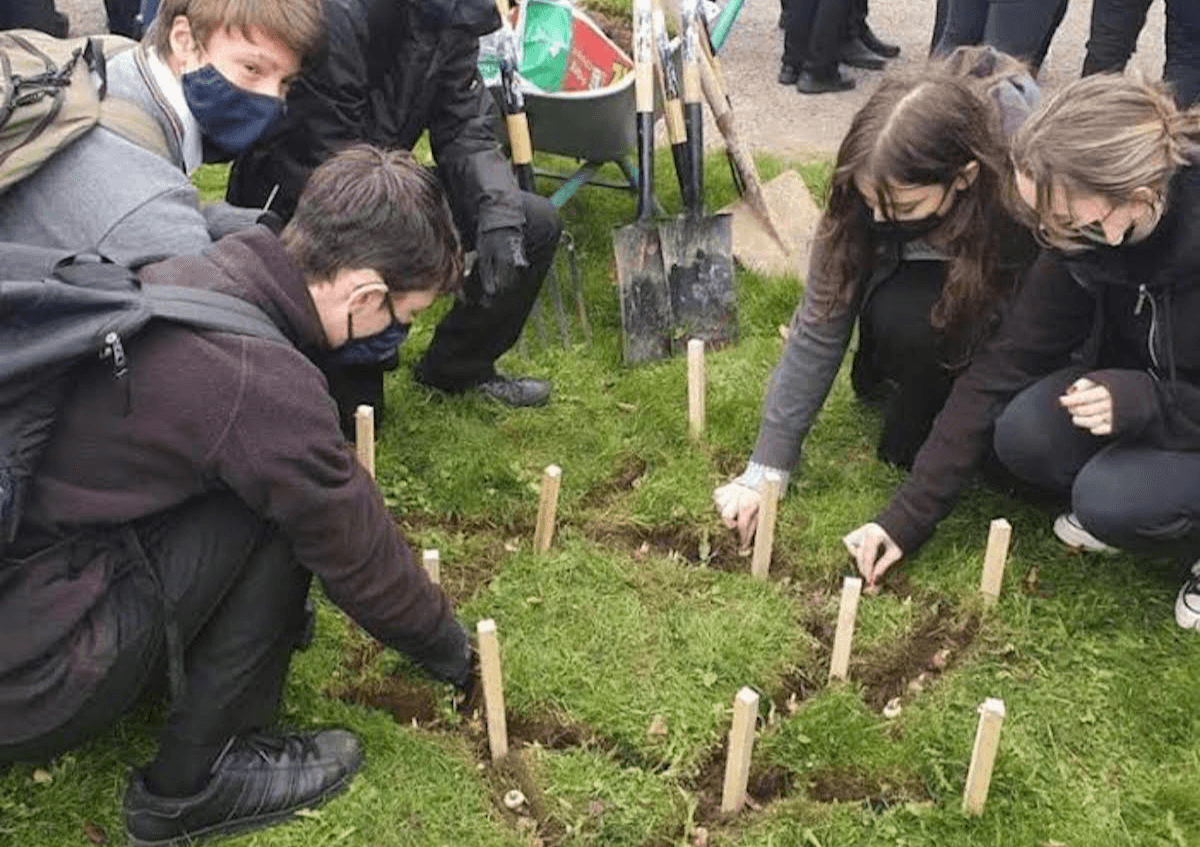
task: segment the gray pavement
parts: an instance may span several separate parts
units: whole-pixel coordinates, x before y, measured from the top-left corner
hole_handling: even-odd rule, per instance
[[[815,96],[803,95],[776,82],[783,37],[777,26],[779,0],[748,0],[723,50],[722,57],[741,131],[752,149],[802,159],[833,154],[855,111],[863,105],[878,83],[882,73],[849,69],[858,84],[853,92]],[[871,0],[869,24],[884,40],[901,45],[903,54],[890,65],[900,70],[918,67],[927,53],[934,13],[934,0]],[[1076,78],[1084,58],[1092,0],[1071,0],[1069,10],[1054,39],[1039,79],[1047,89]],[[1154,78],[1160,77],[1163,61],[1163,3],[1156,0],[1131,65]],[[57,8],[69,16],[73,34],[102,32],[106,22],[102,0],[57,0]],[[719,136],[711,125],[705,136],[709,144],[719,144]]]

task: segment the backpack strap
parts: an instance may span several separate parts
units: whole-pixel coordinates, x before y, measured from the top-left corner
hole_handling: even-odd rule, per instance
[[[108,96],[101,100],[99,106],[99,121],[100,125],[142,148],[153,152],[168,160],[172,160],[172,154],[165,135],[160,125],[133,102],[113,96]]]
[[[141,292],[153,315],[197,328],[252,336],[287,344],[291,344],[274,322],[258,307],[238,297],[208,290],[163,284],[143,286]]]

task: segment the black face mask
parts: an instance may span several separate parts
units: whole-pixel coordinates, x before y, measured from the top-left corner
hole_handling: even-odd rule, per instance
[[[871,221],[871,228],[874,234],[878,237],[891,240],[906,241],[917,239],[926,236],[942,225],[945,221],[945,215],[932,214],[923,218],[911,220],[895,220]]]

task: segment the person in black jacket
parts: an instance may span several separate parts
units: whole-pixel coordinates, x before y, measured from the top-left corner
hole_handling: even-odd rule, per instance
[[[414,370],[418,382],[453,394],[475,388],[511,406],[539,405],[549,399],[550,383],[530,378],[512,379],[497,375],[494,361],[516,342],[552,261],[562,227],[556,211],[546,199],[520,190],[494,133],[497,109],[477,70],[478,38],[500,25],[492,0],[324,0],[328,39],[326,54],[295,83],[287,96],[288,116],[280,130],[234,161],[227,197],[236,204],[270,208],[287,219],[310,171],[347,143],[365,141],[389,148],[411,148],[428,129],[433,155],[465,247],[476,251],[477,261],[464,286],[464,294],[437,327],[432,342]],[[382,406],[382,362],[366,362],[327,372],[347,424],[358,402]]]
[[[1096,73],[1119,73],[1123,71],[1136,46],[1139,35],[1145,24],[1151,0],[1094,0],[1087,49],[1082,75],[1086,76]],[[1164,79],[1174,87],[1177,102],[1184,107],[1200,101],[1200,4],[1187,0],[1166,0],[1166,22],[1165,35],[1166,57]]]
[[[844,539],[869,582],[876,582],[895,561],[921,544],[951,507],[992,433],[997,456],[1015,475],[1069,498],[1070,509],[1054,522],[1054,532],[1071,547],[1097,552],[1173,543],[1195,557],[1200,550],[1200,335],[1193,331],[1200,314],[1200,107],[1180,112],[1165,85],[1100,74],[1067,85],[1032,115],[1018,132],[1011,147],[1017,207],[1047,246],[1031,270],[997,335],[958,381],[914,464],[912,474],[877,518]],[[1197,561],[1176,599],[1176,619],[1182,627],[1200,630],[1200,565]]]

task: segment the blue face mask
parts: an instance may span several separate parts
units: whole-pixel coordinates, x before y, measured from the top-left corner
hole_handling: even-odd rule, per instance
[[[367,365],[378,364],[386,361],[407,338],[411,324],[394,322],[381,332],[368,337],[350,340],[330,353],[334,362],[341,365]]]
[[[285,101],[281,98],[255,93],[236,87],[210,64],[183,74],[181,80],[185,99],[206,140],[231,157],[243,152],[268,131],[285,113]]]

